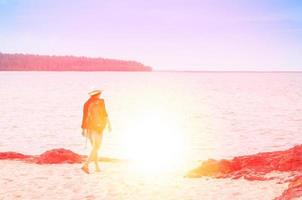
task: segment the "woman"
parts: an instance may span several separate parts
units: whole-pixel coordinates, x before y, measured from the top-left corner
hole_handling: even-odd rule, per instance
[[[99,160],[98,155],[98,151],[100,148],[105,127],[108,126],[109,133],[111,130],[111,125],[105,106],[104,99],[99,99],[102,92],[101,90],[94,90],[89,93],[90,97],[84,105],[83,113],[82,128],[82,135],[88,138],[92,146],[92,149],[86,161],[81,168],[85,173],[89,173],[89,163],[94,161],[95,165],[95,169],[98,173],[100,170],[98,162]]]

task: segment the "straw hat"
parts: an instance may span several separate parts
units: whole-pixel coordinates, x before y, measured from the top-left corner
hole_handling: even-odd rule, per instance
[[[94,96],[95,95],[103,93],[102,92],[102,90],[96,89],[92,89],[94,90],[90,90],[92,91],[88,93],[90,96]]]

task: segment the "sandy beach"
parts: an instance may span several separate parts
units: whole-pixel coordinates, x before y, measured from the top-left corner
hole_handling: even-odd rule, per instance
[[[13,199],[83,199],[91,200],[96,199],[122,200],[148,199],[152,200],[173,199],[191,200],[209,199],[230,200],[228,199],[253,200],[269,200],[281,195],[281,194],[287,187],[288,183],[278,184],[278,180],[264,181],[249,181],[242,179],[237,180],[225,179],[201,178],[194,179],[186,178],[180,172],[150,175],[134,172],[128,163],[102,163],[101,167],[102,171],[99,173],[84,174],[80,169],[81,164],[54,164],[40,165],[18,161],[2,160],[0,163],[1,167],[0,174],[0,199],[6,200]]]

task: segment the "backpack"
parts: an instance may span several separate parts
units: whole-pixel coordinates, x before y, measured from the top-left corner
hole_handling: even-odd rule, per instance
[[[104,106],[103,101],[99,100],[94,100],[96,101],[91,102],[88,108],[88,128],[94,130],[100,130],[104,129],[106,124],[105,121],[105,115],[103,114],[104,112]]]

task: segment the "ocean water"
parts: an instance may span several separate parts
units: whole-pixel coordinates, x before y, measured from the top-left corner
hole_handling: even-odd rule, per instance
[[[149,73],[139,72],[0,72],[0,151],[14,151],[30,154],[39,154],[47,150],[55,148],[67,148],[79,153],[86,153],[85,140],[81,135],[82,106],[88,98],[87,92],[94,86],[104,90],[103,95],[113,128],[111,133],[105,132],[101,151],[101,155],[116,158],[129,158],[143,156],[177,156],[181,154],[189,160],[202,160],[210,158],[229,158],[233,156],[249,154],[266,151],[282,150],[302,143],[302,73],[191,73],[155,72]]]

